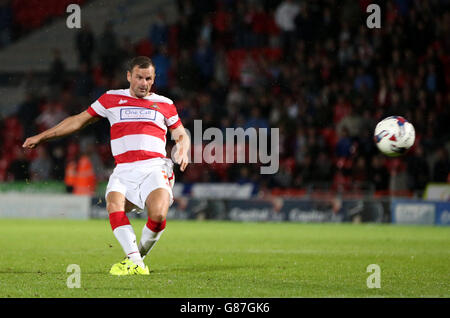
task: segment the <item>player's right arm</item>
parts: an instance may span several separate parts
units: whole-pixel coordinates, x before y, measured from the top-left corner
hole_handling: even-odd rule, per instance
[[[79,114],[72,116],[68,117],[55,126],[37,135],[27,138],[24,143],[22,147],[25,148],[32,148],[36,147],[40,143],[60,137],[66,136],[71,134],[87,126],[88,125],[97,121],[101,118],[95,117],[90,114],[86,111],[84,111]]]

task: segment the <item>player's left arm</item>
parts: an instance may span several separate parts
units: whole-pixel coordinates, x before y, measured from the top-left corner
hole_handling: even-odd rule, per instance
[[[174,154],[174,158],[176,163],[180,165],[180,170],[183,171],[185,170],[189,162],[188,153],[190,146],[190,139],[183,125],[181,124],[174,129],[170,129],[171,134],[176,143],[176,150]]]

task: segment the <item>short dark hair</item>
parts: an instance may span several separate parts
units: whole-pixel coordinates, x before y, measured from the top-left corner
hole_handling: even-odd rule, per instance
[[[130,60],[130,61],[128,64],[128,71],[131,73],[135,66],[137,66],[140,68],[147,68],[154,65],[152,61],[149,57],[145,56],[137,56]]]

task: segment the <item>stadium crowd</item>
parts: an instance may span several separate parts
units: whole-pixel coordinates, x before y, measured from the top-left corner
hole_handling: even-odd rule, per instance
[[[126,60],[138,54],[151,57],[156,67],[157,74],[154,90],[173,99],[184,124],[192,133],[194,120],[202,120],[203,130],[209,127],[280,128],[280,166],[277,175],[260,175],[258,164],[191,164],[185,173],[176,175],[177,182],[251,182],[262,188],[276,189],[304,189],[311,186],[338,189],[406,190],[420,193],[429,181],[450,183],[450,96],[448,90],[450,82],[450,13],[448,1],[397,0],[382,4],[382,27],[370,30],[366,25],[366,7],[371,1],[337,1],[253,0],[183,1],[179,0],[177,22],[169,24],[162,12],[149,25],[148,36],[135,43],[117,36],[112,23],[106,23],[102,35],[96,38],[88,25],[84,25],[75,38],[79,59],[79,69],[75,74],[66,70],[63,57],[57,50],[48,73],[48,93],[43,93],[42,85],[30,72],[23,83],[28,93],[17,113],[1,121],[0,177],[1,181],[65,179],[67,163],[86,153],[91,159],[97,180],[105,180],[114,164],[109,149],[109,124],[105,120],[71,137],[52,142],[26,154],[20,147],[25,137],[52,126],[65,117],[82,111],[108,89],[128,87],[125,75]],[[402,115],[414,124],[416,131],[416,144],[406,157],[391,159],[379,154],[373,141],[373,132],[376,122],[389,115]]]

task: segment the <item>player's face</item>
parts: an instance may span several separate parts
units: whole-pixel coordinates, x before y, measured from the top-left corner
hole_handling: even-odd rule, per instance
[[[138,98],[142,98],[148,95],[152,86],[154,82],[155,76],[155,70],[153,66],[146,68],[140,68],[136,65],[131,72],[127,71],[127,78],[130,84],[130,88],[131,94]]]

